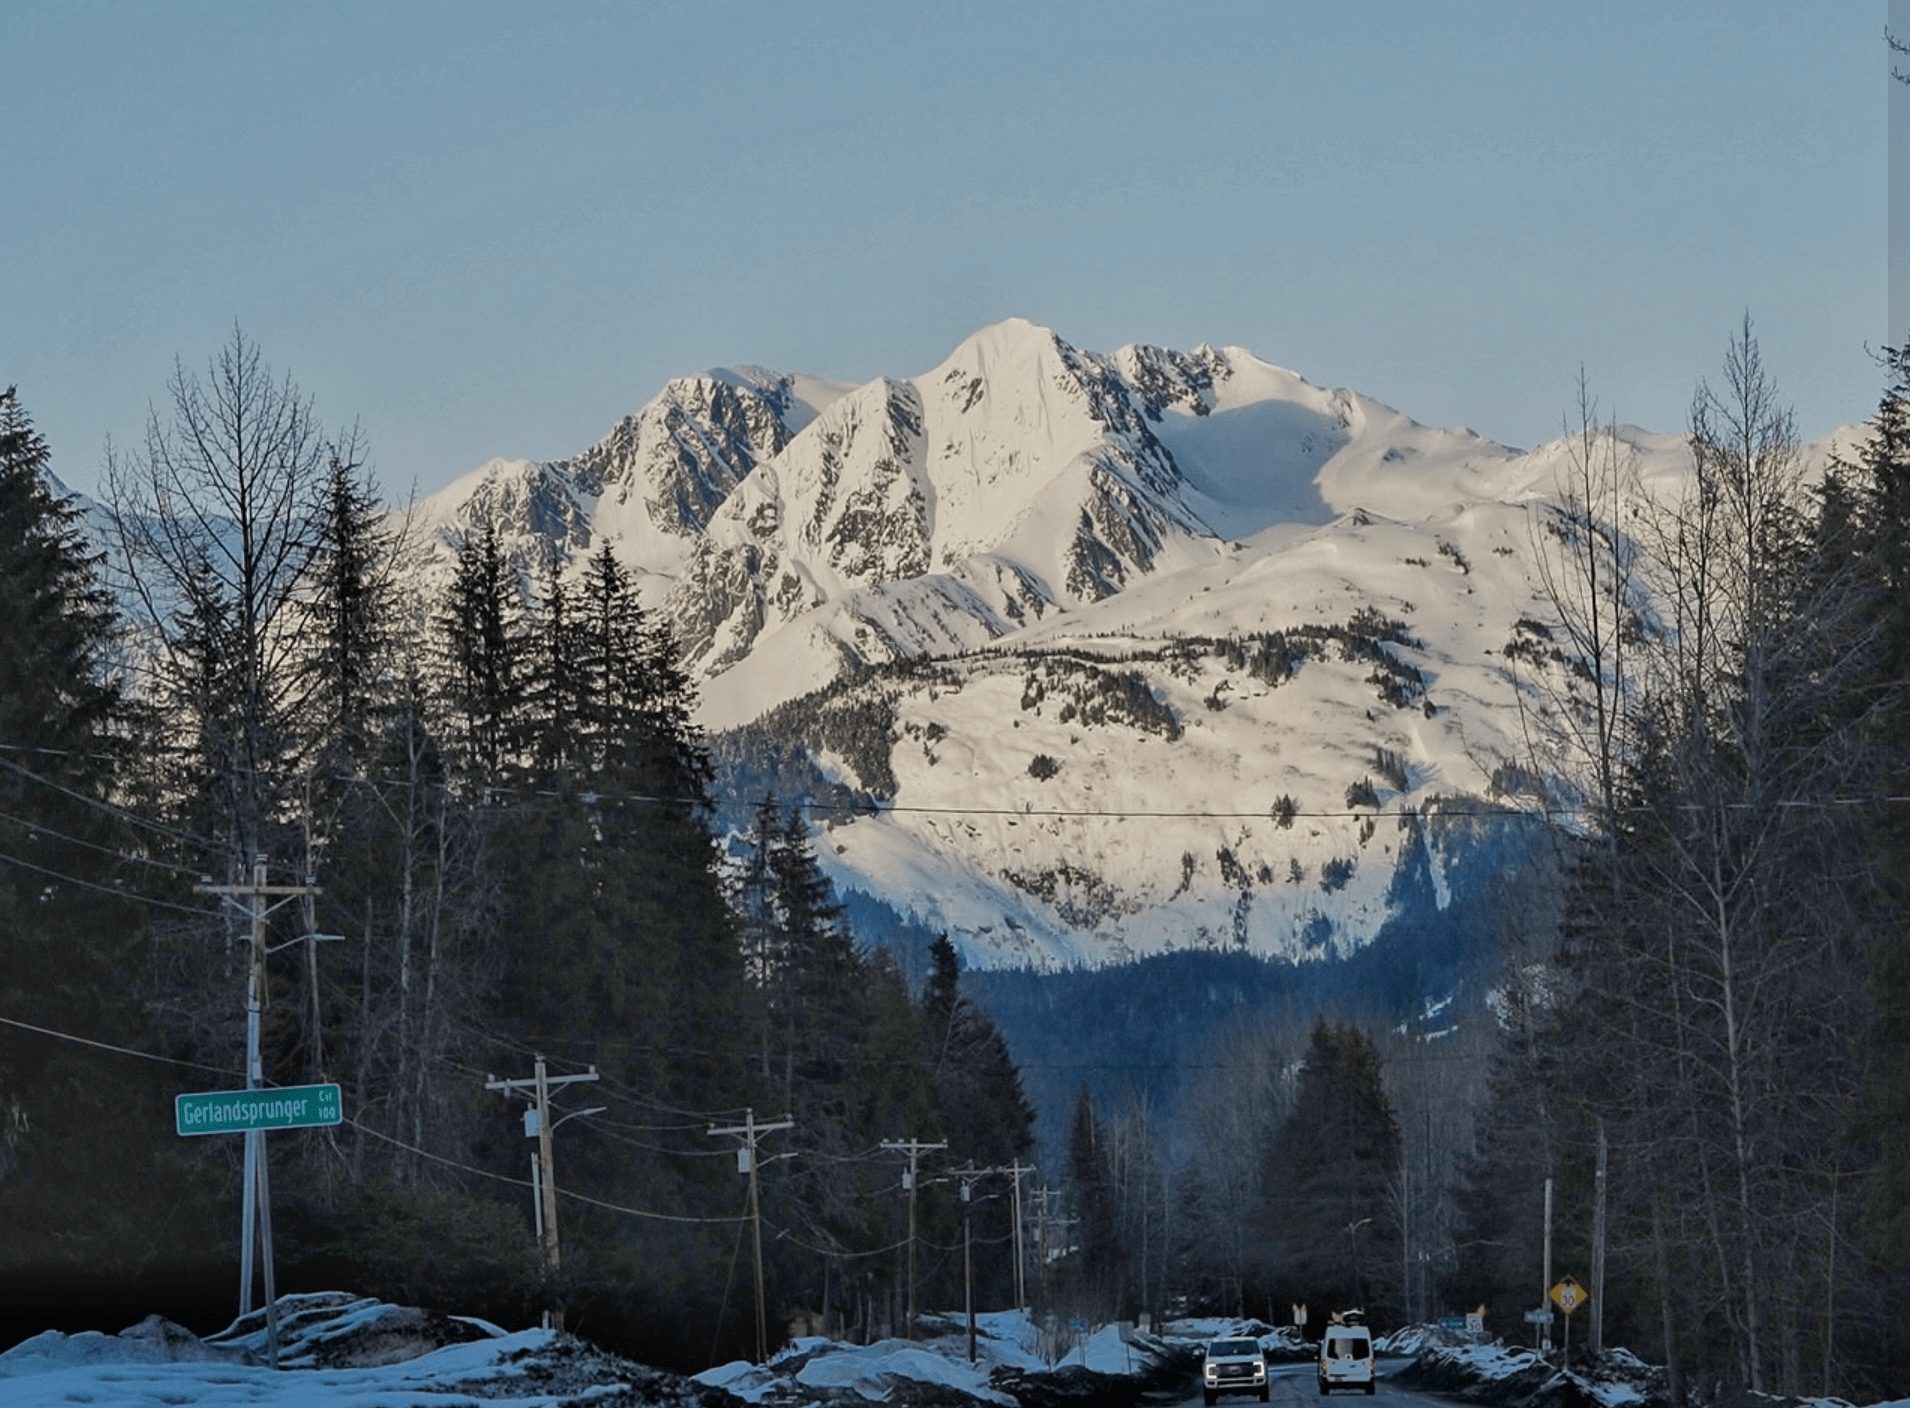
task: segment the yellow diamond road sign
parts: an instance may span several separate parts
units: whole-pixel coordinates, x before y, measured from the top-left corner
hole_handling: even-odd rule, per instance
[[[1584,1287],[1568,1274],[1552,1287],[1549,1293],[1550,1299],[1569,1315],[1588,1301],[1589,1296]]]

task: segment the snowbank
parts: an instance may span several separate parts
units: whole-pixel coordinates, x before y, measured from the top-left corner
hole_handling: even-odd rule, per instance
[[[966,1400],[1002,1405],[1062,1403],[1077,1399],[1109,1400],[1109,1393],[1137,1398],[1146,1383],[1186,1373],[1191,1361],[1173,1345],[1113,1323],[1075,1334],[1057,1326],[1044,1328],[1023,1311],[978,1314],[976,1363],[967,1362],[966,1322],[959,1314],[925,1315],[919,1321],[924,1336],[914,1341],[886,1340],[864,1346],[814,1339],[796,1341],[761,1366],[737,1361],[696,1374],[694,1381],[756,1405],[861,1400],[916,1404]]]
[[[42,1333],[0,1354],[0,1400],[10,1408],[62,1408],[75,1403],[147,1408],[185,1404],[228,1405],[271,1404],[291,1408],[420,1408],[485,1401],[501,1408],[566,1408],[636,1402],[682,1408],[723,1408],[734,1401],[729,1395],[606,1353],[572,1336],[537,1330],[508,1333],[486,1322],[445,1316],[337,1293],[280,1298],[281,1368],[266,1368],[264,1314],[256,1313],[205,1339],[155,1316],[117,1335]]]
[[[1172,1343],[1190,1346],[1221,1338],[1253,1338],[1273,1361],[1289,1361],[1312,1360],[1317,1350],[1298,1327],[1290,1325],[1275,1327],[1255,1318],[1194,1317],[1167,1321],[1162,1324],[1161,1339]]]
[[[9,1408],[64,1408],[72,1402],[153,1408],[163,1405],[287,1405],[291,1408],[467,1408],[476,1400],[506,1408],[598,1408],[637,1403],[658,1408],[886,1404],[893,1408],[1036,1408],[1136,1404],[1147,1389],[1185,1380],[1193,1362],[1185,1348],[1111,1324],[1074,1334],[1015,1311],[978,1316],[977,1362],[967,1360],[965,1324],[959,1315],[926,1317],[923,1339],[856,1346],[813,1337],[788,1344],[766,1364],[726,1363],[688,1380],[619,1358],[576,1338],[544,1330],[506,1331],[496,1325],[338,1293],[280,1298],[280,1368],[266,1368],[266,1325],[259,1311],[204,1339],[155,1316],[118,1335],[44,1333],[0,1354],[0,1400]]]
[[[888,1340],[861,1347],[843,1347],[808,1359],[794,1375],[795,1382],[808,1389],[849,1390],[868,1400],[886,1401],[899,1381],[949,1388],[976,1399],[1004,1405],[1015,1405],[1016,1399],[988,1387],[989,1368],[979,1362],[974,1365],[933,1348],[904,1341]]]

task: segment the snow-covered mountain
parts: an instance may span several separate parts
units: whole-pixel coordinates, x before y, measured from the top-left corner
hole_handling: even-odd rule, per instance
[[[1085,350],[1018,318],[979,330],[928,373],[853,386],[748,368],[679,379],[583,454],[557,462],[495,461],[424,502],[422,518],[446,553],[481,511],[494,514],[519,561],[577,561],[607,539],[680,635],[733,788],[880,798],[881,814],[827,814],[822,854],[836,880],[957,939],[974,964],[1088,965],[1195,946],[1299,958],[1355,951],[1397,911],[1409,879],[1443,906],[1456,867],[1478,863],[1484,831],[1522,820],[1452,821],[1454,811],[1517,804],[1524,741],[1508,652],[1543,653],[1532,509],[1552,497],[1567,453],[1563,441],[1520,452],[1463,430],[1429,427],[1354,391],[1323,389],[1240,348]],[[1646,482],[1674,480],[1686,469],[1682,436],[1622,431]]]

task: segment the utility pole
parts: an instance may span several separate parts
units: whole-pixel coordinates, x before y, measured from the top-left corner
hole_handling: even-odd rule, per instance
[[[724,1127],[711,1126],[707,1131],[709,1137],[739,1136],[744,1142],[738,1153],[739,1170],[747,1174],[749,1211],[753,1234],[753,1255],[755,1279],[755,1329],[756,1363],[764,1363],[767,1358],[767,1335],[759,1185],[756,1140],[759,1135],[793,1128],[793,1119],[787,1115],[779,1122],[764,1124],[755,1123],[752,1109],[746,1109],[744,1125]]]
[[[539,1144],[537,1155],[540,1177],[534,1193],[541,1205],[541,1231],[547,1275],[551,1283],[552,1300],[556,1301],[556,1279],[560,1266],[553,1142],[555,1123],[550,1119],[550,1091],[576,1083],[594,1083],[600,1079],[593,1064],[586,1073],[550,1077],[545,1059],[540,1052],[534,1056],[534,1072],[530,1078],[502,1079],[488,1076],[484,1088],[509,1094],[528,1093],[534,1102],[535,1128],[533,1132]],[[547,1314],[551,1329],[563,1329],[562,1304],[555,1304]],[[596,1113],[595,1109],[570,1112],[575,1114]]]
[[[1037,1280],[1043,1295],[1044,1307],[1048,1304],[1046,1294],[1048,1271],[1051,1260],[1049,1245],[1050,1206],[1055,1190],[1042,1183],[1032,1191],[1037,1206],[1036,1223]]]
[[[1591,1303],[1590,1312],[1590,1350],[1595,1357],[1603,1350],[1602,1318],[1605,1284],[1605,1249],[1607,1230],[1607,1203],[1608,1143],[1604,1119],[1601,1115],[1597,1121],[1597,1155],[1595,1181]]]
[[[261,1017],[265,998],[266,919],[279,905],[317,893],[314,885],[275,886],[268,883],[267,858],[263,853],[255,854],[250,882],[218,886],[202,883],[194,887],[197,892],[216,896],[236,906],[241,899],[247,901],[240,909],[250,920],[250,948],[246,1002],[247,1035],[246,1090],[262,1087]],[[249,1314],[253,1307],[255,1241],[259,1246],[263,1273],[269,1364],[277,1368],[279,1339],[270,1203],[269,1170],[262,1130],[252,1129],[245,1133],[243,1173],[240,1317]],[[279,897],[277,904],[267,905],[267,897]]]
[[[1543,1281],[1539,1305],[1542,1309],[1547,1307],[1552,1280],[1553,1178],[1547,1177],[1544,1186],[1544,1226]],[[1548,1355],[1552,1348],[1551,1329],[1549,1322],[1540,1326],[1541,1348]]]
[[[1003,1170],[1013,1178],[1013,1198],[1012,1205],[1014,1260],[1013,1284],[1016,1310],[1027,1309],[1025,1283],[1025,1259],[1023,1247],[1023,1216],[1021,1190],[1021,1180],[1024,1175],[1035,1171],[1032,1167],[1022,1165],[1018,1158]]]
[[[987,1169],[977,1168],[971,1159],[966,1165],[953,1171],[960,1181],[960,1197],[963,1225],[964,1310],[966,1324],[967,1355],[971,1365],[977,1361],[977,1334],[973,1294],[972,1259],[972,1222],[973,1186],[981,1177],[1005,1171],[992,1168]]]
[[[304,845],[304,878],[303,913],[306,933],[302,936],[306,951],[308,989],[311,996],[312,1080],[323,1081],[326,1067],[322,1033],[322,1009],[319,988],[317,950],[320,942],[343,942],[343,936],[317,933],[316,898],[318,892],[308,783],[306,809],[303,825]]]
[[[912,1137],[906,1140],[884,1140],[881,1146],[886,1151],[908,1153],[910,1166],[905,1174],[905,1188],[908,1194],[908,1218],[905,1338],[912,1340],[915,1315],[915,1272],[916,1204],[920,1155],[925,1153],[946,1150],[946,1142],[921,1142]]]
[[[1052,1207],[1060,1203],[1060,1190],[1041,1184],[1034,1191],[1033,1195],[1037,1203],[1037,1238],[1038,1278],[1044,1302],[1048,1304],[1047,1288],[1051,1266],[1056,1256],[1053,1233],[1059,1232],[1063,1239],[1060,1254],[1067,1254],[1066,1233],[1079,1219],[1051,1212]]]

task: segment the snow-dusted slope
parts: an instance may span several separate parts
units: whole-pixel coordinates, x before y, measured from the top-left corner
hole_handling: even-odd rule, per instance
[[[1460,429],[1430,427],[1355,391],[1321,388],[1238,347],[1089,353],[1030,321],[1013,319],[979,330],[928,372],[851,386],[744,367],[679,379],[584,454],[556,462],[495,461],[426,502],[424,520],[447,553],[479,511],[493,514],[521,563],[578,561],[602,540],[642,574],[646,601],[671,619],[702,689],[702,716],[746,789],[759,759],[807,750],[810,775],[877,794],[897,810],[832,824],[822,851],[836,879],[956,936],[975,963],[1094,963],[1197,945],[1296,958],[1350,952],[1407,903],[1444,905],[1457,867],[1478,863],[1494,831],[1528,821],[1402,821],[1400,816],[1520,804],[1507,762],[1526,753],[1507,646],[1543,654],[1532,514],[1554,496],[1569,450],[1563,440],[1521,452]],[[1682,436],[1620,430],[1643,482],[1668,489],[1687,472]]]
[[[891,798],[895,811],[840,819],[827,830],[823,859],[840,884],[876,895],[957,937],[972,963],[1094,964],[1193,946],[1299,958],[1341,954],[1368,942],[1396,904],[1401,861],[1412,860],[1438,904],[1450,886],[1446,869],[1475,855],[1479,824],[1445,821],[1450,810],[1507,805],[1494,769],[1524,752],[1504,649],[1537,606],[1529,576],[1527,518],[1518,506],[1482,503],[1431,524],[1396,523],[1358,512],[1294,534],[1275,528],[1200,567],[1156,577],[1104,602],[1012,634],[984,650],[923,668],[886,670],[793,710],[795,735],[816,742],[834,776]],[[871,733],[880,740],[827,748],[828,740]],[[856,720],[852,727],[810,723],[833,713]]]
[[[760,463],[773,457],[848,386],[810,377],[795,377],[744,366],[673,380],[638,412],[621,420],[605,437],[578,455],[559,461],[493,460],[419,503],[416,521],[443,556],[461,540],[481,513],[498,522],[509,550],[524,564],[536,564],[553,550],[561,561],[582,557],[602,538],[611,541],[623,562],[644,574],[670,577],[738,483]]]

